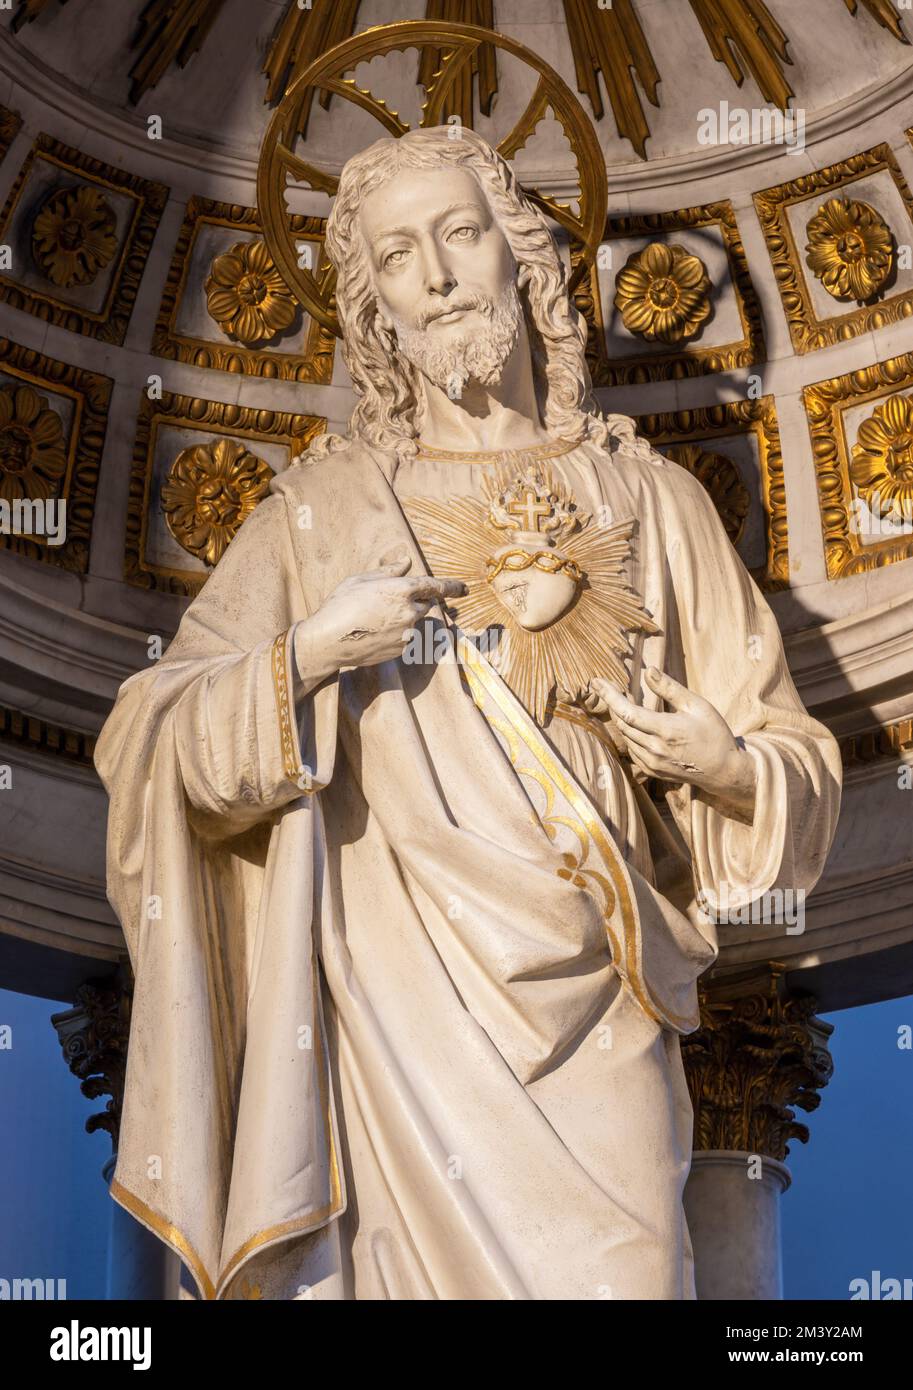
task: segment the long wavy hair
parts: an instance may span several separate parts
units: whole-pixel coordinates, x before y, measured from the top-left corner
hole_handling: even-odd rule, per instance
[[[381,324],[367,250],[357,218],[363,198],[405,169],[439,169],[443,164],[469,170],[477,181],[517,263],[529,275],[519,292],[530,344],[535,382],[545,427],[552,435],[580,443],[587,440],[612,448],[622,443],[640,453],[646,441],[636,439],[634,423],[628,416],[602,416],[594,399],[585,355],[586,325],[568,297],[565,267],[544,214],[527,199],[508,163],[479,135],[463,127],[456,139],[450,126],[414,130],[400,138],[384,137],[350,159],[343,168],[338,191],[326,228],[326,250],[337,271],[336,305],[343,336],[342,354],[358,397],[346,436],[327,434],[317,437],[307,452],[313,458],[344,447],[356,436],[402,460],[417,453],[422,401],[419,372],[397,349],[395,336]]]

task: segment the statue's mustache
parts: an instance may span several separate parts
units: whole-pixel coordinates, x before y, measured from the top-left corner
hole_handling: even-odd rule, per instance
[[[419,321],[419,327],[422,332],[435,319],[445,314],[459,311],[480,310],[490,318],[495,311],[496,306],[493,300],[485,296],[477,296],[470,301],[455,303],[448,303],[446,308],[436,307],[427,310],[421,317]]]

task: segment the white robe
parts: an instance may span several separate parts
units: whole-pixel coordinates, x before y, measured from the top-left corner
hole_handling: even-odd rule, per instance
[[[787,671],[776,620],[734,553],[705,491],[683,468],[582,446],[548,462],[583,508],[639,521],[630,578],[660,630],[637,654],[711,700],[752,754],[758,770],[757,810],[749,823],[685,789],[669,796],[679,844],[629,775],[585,729],[555,719],[543,733],[483,662],[486,702],[472,700],[458,662],[422,669],[399,662],[343,673],[290,710],[290,632],[346,575],[369,570],[404,548],[424,567],[397,498],[477,493],[482,467],[424,459],[396,468],[391,457],[357,445],[279,477],[187,614],[163,661],[125,683],[97,748],[96,763],[110,793],[109,893],[123,923],[137,979],[114,1197],[180,1252],[206,1297],[500,1298],[693,1298],[695,1289],[681,1198],[691,1155],[691,1115],[678,1038],[697,1024],[695,979],[715,958],[715,932],[695,910],[695,894],[812,887],[821,873],[839,811],[840,763],[834,739],[804,712]],[[544,775],[602,875],[569,877],[529,780],[490,721],[493,705]],[[633,675],[631,698],[658,704]],[[302,794],[300,766],[313,774]]]

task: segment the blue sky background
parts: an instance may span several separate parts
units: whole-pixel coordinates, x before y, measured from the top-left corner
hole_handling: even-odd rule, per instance
[[[836,1070],[817,1111],[807,1118],[812,1133],[809,1145],[794,1144],[788,1160],[794,1182],[782,1200],[785,1297],[847,1300],[850,1281],[879,1269],[883,1277],[913,1278],[913,1211],[909,1178],[913,1139],[913,1052],[897,1048],[898,1027],[913,1024],[913,996],[825,1016],[836,1028],[830,1042]],[[101,1172],[111,1150],[107,1134],[85,1134],[85,1119],[105,1104],[86,1100],[64,1061],[49,1015],[69,1005],[0,991],[0,1022],[13,1026],[13,1049],[0,1052],[0,1189],[0,1277],[66,1278],[69,1298],[103,1298],[110,1205]]]
[[[880,1271],[883,1277],[913,1278],[913,1204],[909,1195],[913,1147],[913,1051],[898,1049],[898,1028],[913,1025],[913,996],[822,1016],[836,1027],[829,1044],[835,1064],[833,1080],[822,1090],[820,1107],[808,1117],[797,1111],[797,1118],[806,1120],[812,1133],[808,1145],[793,1143],[787,1162],[794,1181],[782,1200],[784,1281],[786,1298],[848,1299],[850,1281]]]
[[[85,1133],[85,1119],[103,1109],[107,1099],[88,1101],[66,1063],[49,1016],[73,1005],[0,990],[0,1023],[12,1026],[12,1050],[0,1052],[0,1187],[0,1277],[66,1278],[69,1298],[104,1298],[110,1204],[101,1169],[112,1152],[108,1135]]]

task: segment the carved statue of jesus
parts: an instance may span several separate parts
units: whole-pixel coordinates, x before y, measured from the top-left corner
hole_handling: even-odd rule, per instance
[[[776,620],[737,556],[702,484],[639,439],[629,418],[601,415],[590,392],[583,323],[568,298],[565,269],[546,219],[524,195],[507,163],[478,135],[438,128],[382,139],[346,163],[327,229],[345,357],[358,398],[347,437],[326,435],[279,475],[188,610],[163,660],[125,682],[98,745],[97,766],[110,794],[109,893],[122,922],[137,979],[114,1197],[180,1254],[203,1297],[410,1299],[693,1299],[695,1286],[682,1195],[691,1157],[692,1117],[678,1041],[698,1024],[696,980],[715,960],[718,904],[745,904],[776,888],[811,890],[824,865],[839,808],[840,763],[834,738],[805,712],[788,672]]]

